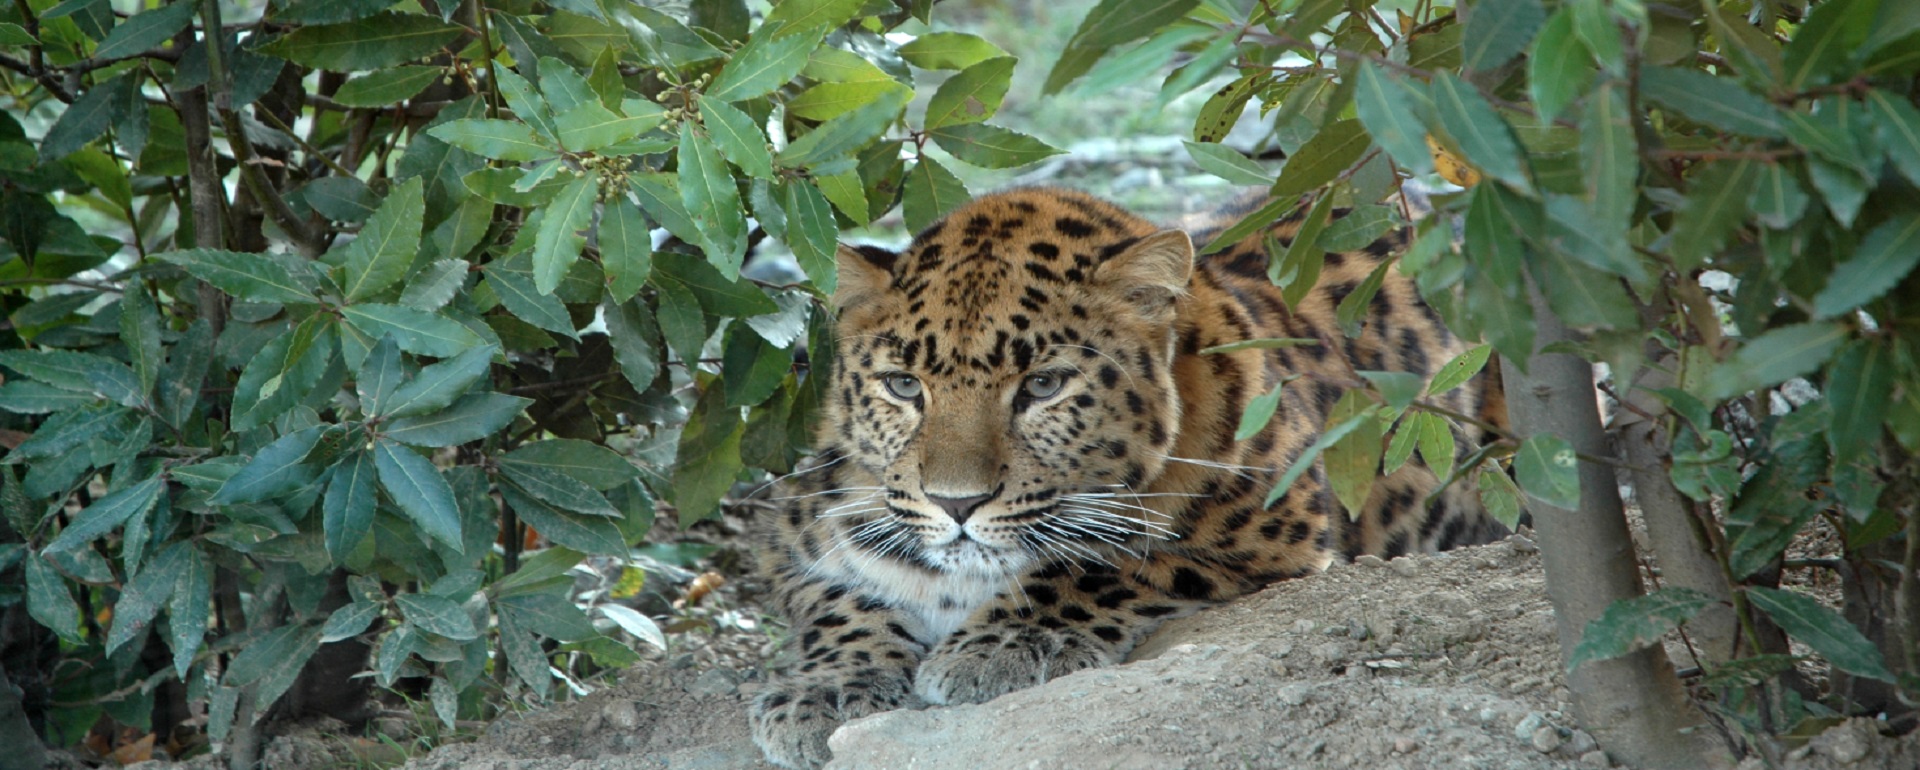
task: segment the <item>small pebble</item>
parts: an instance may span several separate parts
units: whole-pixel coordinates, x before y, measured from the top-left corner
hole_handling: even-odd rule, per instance
[[[1539,727],[1532,735],[1530,743],[1535,750],[1544,754],[1551,753],[1562,745],[1563,740],[1558,730],[1550,725]]]
[[[1598,768],[1609,768],[1613,765],[1604,751],[1594,750],[1582,754],[1579,758],[1580,765]]]
[[[1370,567],[1379,567],[1383,566],[1387,563],[1378,556],[1370,554],[1363,554],[1354,559],[1355,565]]]
[[[1414,559],[1407,557],[1400,557],[1388,563],[1390,570],[1400,577],[1412,577],[1418,574],[1419,569]]]
[[[1575,756],[1583,756],[1597,749],[1597,743],[1591,735],[1582,729],[1574,729],[1568,739],[1566,749],[1567,754]]]
[[[1508,537],[1508,544],[1512,551],[1517,554],[1530,554],[1538,551],[1538,546],[1532,539],[1524,535],[1516,534]]]
[[[1400,754],[1410,754],[1417,750],[1419,746],[1417,742],[1412,738],[1403,736],[1395,739],[1393,747],[1394,752]]]

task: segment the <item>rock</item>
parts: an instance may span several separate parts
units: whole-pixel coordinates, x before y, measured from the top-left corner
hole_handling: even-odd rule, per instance
[[[738,675],[728,669],[714,668],[701,673],[688,688],[688,693],[715,696],[732,694],[738,689],[739,679]]]
[[[1873,741],[1878,737],[1870,720],[1854,719],[1832,727],[1809,742],[1814,751],[1840,764],[1855,764],[1866,758],[1872,751]]]
[[[1597,743],[1591,735],[1582,729],[1574,729],[1568,738],[1565,750],[1567,754],[1584,758],[1586,754],[1597,749]]]
[[[1403,736],[1395,739],[1393,746],[1394,752],[1400,754],[1411,754],[1419,748],[1419,744],[1413,738]]]
[[[1513,733],[1516,740],[1529,741],[1537,730],[1546,723],[1544,714],[1537,712],[1528,712],[1515,727]]]
[[[1389,569],[1395,574],[1402,577],[1415,577],[1419,571],[1418,561],[1412,558],[1402,556],[1388,563]]]
[[[616,729],[633,730],[639,723],[639,716],[635,705],[630,701],[623,699],[615,699],[609,701],[601,710],[599,716],[603,723]]]
[[[1579,756],[1579,761],[1582,766],[1601,768],[1608,768],[1612,767],[1612,762],[1604,751],[1594,750],[1583,753]]]
[[[1563,739],[1557,728],[1550,725],[1544,725],[1533,732],[1529,744],[1537,751],[1543,754],[1550,754],[1562,745]]]
[[[1385,566],[1386,562],[1379,557],[1371,554],[1364,554],[1353,559],[1356,565],[1368,567],[1378,567]]]
[[[1520,534],[1514,534],[1508,538],[1507,542],[1510,549],[1515,555],[1525,555],[1534,553],[1538,551],[1538,546],[1531,538]]]

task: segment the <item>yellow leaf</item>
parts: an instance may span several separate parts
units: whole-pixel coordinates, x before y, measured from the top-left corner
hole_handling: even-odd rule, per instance
[[[1472,187],[1480,181],[1482,175],[1459,157],[1442,146],[1430,133],[1425,138],[1437,171],[1448,181],[1462,187]]]

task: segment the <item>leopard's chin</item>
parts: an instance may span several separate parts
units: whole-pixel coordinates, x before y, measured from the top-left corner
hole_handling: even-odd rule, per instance
[[[1011,577],[1023,571],[1031,562],[1031,556],[1023,550],[998,547],[964,536],[941,545],[924,546],[920,554],[927,563],[942,572],[973,578],[990,578]]]

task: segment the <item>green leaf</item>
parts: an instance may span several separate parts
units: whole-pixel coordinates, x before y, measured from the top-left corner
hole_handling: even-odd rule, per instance
[[[618,301],[622,302],[634,296],[645,283],[651,271],[652,253],[652,236],[640,211],[625,195],[617,195],[606,203],[598,231],[602,267],[607,276],[609,293]]]
[[[808,167],[840,159],[867,145],[884,133],[899,116],[911,95],[909,91],[889,91],[873,102],[848,112],[821,124],[792,142],[776,156],[776,162],[785,167]]]
[[[348,639],[363,634],[382,613],[382,604],[369,601],[356,601],[332,611],[322,629],[320,641],[324,644]]]
[[[430,413],[446,407],[489,372],[492,358],[497,349],[490,346],[474,346],[447,360],[425,367],[408,382],[398,387],[387,401],[387,412],[382,416],[395,418]]]
[[[1433,159],[1424,141],[1426,130],[1419,116],[1432,109],[1420,95],[1397,78],[1383,73],[1377,65],[1369,61],[1360,63],[1354,74],[1354,103],[1360,121],[1376,143],[1389,154],[1397,165],[1416,176],[1434,173]]]
[[[542,213],[542,218],[536,234],[532,255],[534,286],[541,295],[550,295],[557,289],[569,270],[580,257],[586,241],[584,231],[591,226],[599,189],[596,176],[584,173],[568,184]]]
[[[698,231],[702,248],[709,262],[729,281],[737,278],[747,247],[747,233],[739,192],[732,175],[713,143],[695,131],[693,122],[682,123],[679,150],[679,181],[682,203]]]
[[[533,464],[515,463],[500,466],[504,477],[519,486],[521,490],[562,510],[583,515],[613,519],[621,518],[621,514],[594,488],[559,469]]]
[[[311,181],[300,190],[301,195],[308,205],[323,216],[336,221],[351,223],[360,223],[373,215],[378,208],[381,200],[366,183],[354,177],[342,176],[327,176]]]
[[[1199,4],[1199,0],[1102,0],[1087,16],[1078,29],[1069,45],[1096,48],[1109,48],[1144,37],[1184,17]]]
[[[960,70],[989,59],[1006,56],[1006,52],[995,44],[975,35],[959,32],[934,32],[918,36],[898,49],[899,56],[915,67],[934,70]]]
[[[564,303],[557,297],[550,294],[541,294],[535,287],[530,256],[517,255],[510,258],[492,263],[487,269],[487,281],[508,311],[521,320],[540,328],[577,338],[578,333]]]
[[[311,481],[314,475],[313,469],[303,464],[328,427],[317,425],[286,434],[259,450],[251,461],[231,477],[209,500],[214,505],[225,505],[260,501],[286,494]]]
[[[697,361],[710,331],[703,311],[697,299],[687,287],[677,282],[662,281],[657,284],[657,319],[665,342],[682,362]]]
[[[664,122],[664,114],[627,117],[616,114],[597,101],[584,101],[559,116],[555,121],[558,141],[563,148],[573,152],[595,152],[634,138]]]
[[[1633,126],[1634,119],[1629,113],[1623,86],[1608,82],[1589,95],[1581,121],[1581,161],[1585,194],[1592,223],[1599,228],[1623,235],[1629,227],[1638,196],[1636,182],[1640,164]],[[1607,261],[1637,267],[1630,257],[1624,237],[1619,237],[1617,253]]]
[[[1772,386],[1814,370],[1827,361],[1848,333],[1844,327],[1833,323],[1805,323],[1774,328],[1747,341],[1727,359],[1712,367],[1702,387],[1704,400],[1711,402],[1722,400],[1751,391]]]
[[[305,624],[289,624],[272,629],[241,648],[227,667],[221,682],[225,687],[240,688],[286,673],[289,668],[295,673],[303,668],[306,660],[318,646],[319,629]]]
[[[794,79],[807,64],[809,56],[826,32],[825,27],[816,27],[798,34],[770,37],[765,33],[778,32],[762,26],[729,60],[703,94],[704,98],[730,102],[738,102],[763,96]]]
[[[755,406],[766,400],[778,387],[791,368],[793,356],[790,351],[768,343],[760,334],[743,324],[737,324],[729,328],[724,345],[721,378],[729,406]]]
[[[1920,186],[1920,110],[1903,98],[1879,89],[1870,92],[1867,99],[1880,143],[1885,147],[1894,167],[1911,183]]]
[[[1324,451],[1327,480],[1335,495],[1346,509],[1350,520],[1358,520],[1364,509],[1364,504],[1372,489],[1382,458],[1382,426],[1375,417],[1380,409],[1361,390],[1348,390],[1329,412],[1328,425],[1337,425],[1358,417],[1358,423],[1340,440],[1329,443]]]
[[[104,60],[133,56],[166,42],[190,23],[194,12],[194,4],[189,2],[176,2],[170,5],[139,13],[118,24],[93,52],[93,59]]]
[[[529,399],[497,393],[475,393],[466,395],[444,410],[430,414],[399,418],[383,426],[381,431],[387,438],[415,446],[438,447],[454,446],[485,438],[504,429],[533,402]]]
[[[681,434],[677,457],[701,459],[697,462],[680,462],[675,464],[669,489],[683,525],[706,518],[712,513],[743,467],[740,457],[740,441],[744,427],[737,407],[728,405],[723,388],[710,383],[705,389]]]
[[[1556,251],[1537,254],[1529,267],[1536,284],[1541,286],[1549,305],[1566,325],[1577,328],[1628,329],[1637,328],[1639,319],[1634,302],[1619,278],[1592,268],[1587,264],[1569,258]],[[1563,231],[1557,218],[1552,229],[1556,232]]]
[[[1238,151],[1221,144],[1184,141],[1188,154],[1201,169],[1234,184],[1261,186],[1271,186],[1275,179],[1256,162],[1247,158]]]
[[[1797,592],[1751,585],[1745,589],[1748,600],[1765,613],[1794,639],[1806,645],[1827,659],[1834,667],[1855,675],[1891,682],[1896,680],[1885,664],[1879,650],[1844,617],[1813,598]]]
[[[106,654],[110,655],[128,642],[142,635],[174,592],[183,573],[187,567],[188,554],[193,547],[190,541],[176,541],[158,554],[144,569],[127,580],[123,587],[118,600],[114,603],[112,624],[105,642]]]
[[[378,478],[390,498],[425,534],[441,542],[457,554],[463,551],[460,516],[451,487],[432,462],[400,444],[386,439],[375,440],[373,451]]]
[[[772,28],[767,31],[780,35],[784,35],[807,31],[817,27],[836,28],[861,15],[865,10],[863,0],[782,0],[766,18],[762,26]]]
[[[1717,251],[1726,239],[1746,217],[1748,198],[1760,171],[1760,164],[1750,159],[1732,162],[1714,162],[1694,177],[1689,185],[1690,195],[1676,216],[1668,250],[1677,264],[1686,269],[1700,265]]]
[[[507,483],[499,486],[504,499],[518,517],[553,543],[589,554],[623,556],[627,554],[627,545],[614,520],[602,517],[577,514],[550,504],[530,494],[516,483]]]
[[[1199,250],[1199,254],[1205,255],[1214,253],[1240,242],[1254,233],[1262,230],[1299,206],[1299,201],[1284,197],[1274,197],[1257,210],[1244,216],[1238,221],[1221,232]]]
[[[419,249],[422,222],[425,212],[421,180],[416,177],[399,184],[387,197],[353,242],[344,247],[343,266],[345,273],[344,289],[348,302],[363,301],[402,280],[410,270]]]
[[[396,606],[406,621],[421,630],[457,641],[471,640],[479,637],[479,631],[474,627],[471,617],[460,605],[448,598],[431,594],[401,593],[394,597]]]
[[[1810,200],[1790,168],[1780,163],[1764,164],[1759,173],[1759,177],[1749,197],[1748,204],[1754,216],[1766,227],[1774,229],[1785,229],[1790,227],[1803,215]]]
[[[155,259],[180,266],[193,276],[236,298],[254,302],[275,303],[315,304],[319,300],[312,295],[310,274],[305,266],[293,258],[275,254],[260,254],[208,249],[191,249],[155,255]]]
[[[1580,482],[1577,456],[1570,444],[1560,437],[1549,434],[1537,434],[1525,440],[1516,451],[1514,467],[1520,486],[1533,497],[1551,506],[1566,510],[1578,510],[1580,501]]]
[[[1641,93],[1647,98],[1694,121],[1731,133],[1760,138],[1781,138],[1784,134],[1777,109],[1764,98],[1743,88],[1736,79],[1718,77],[1690,68],[1647,66],[1642,68],[1640,79]]]
[[[1509,476],[1495,465],[1489,465],[1482,470],[1479,477],[1479,496],[1483,506],[1490,516],[1510,529],[1518,527],[1522,510],[1520,491]]]
[[[83,406],[94,402],[99,398],[96,394],[71,391],[37,382],[18,380],[0,385],[0,409],[18,414],[47,414]]]
[[[1831,318],[1861,306],[1883,295],[1901,282],[1920,262],[1920,216],[1908,214],[1890,217],[1868,233],[1851,256],[1835,267],[1826,284],[1814,298],[1815,318]]]
[[[1244,441],[1256,435],[1266,428],[1277,409],[1278,403],[1285,385],[1284,380],[1271,390],[1250,400],[1241,417],[1234,437],[1234,441]]]
[[[927,132],[938,146],[963,162],[984,168],[995,169],[1013,168],[1030,164],[1065,152],[1035,138],[1013,130],[982,123],[968,123],[941,127]],[[1270,184],[1271,180],[1263,177],[1259,184]]]
[[[1514,362],[1524,371],[1526,363],[1532,354],[1535,341],[1535,326],[1532,306],[1526,295],[1510,296],[1499,282],[1484,277],[1466,282],[1464,299],[1468,313],[1495,350]],[[1474,249],[1471,237],[1468,242],[1468,250]]]
[[[1442,126],[1459,147],[1467,161],[1483,172],[1520,192],[1531,194],[1532,188],[1521,151],[1508,125],[1476,89],[1449,73],[1443,72],[1433,80],[1431,91]]]
[[[191,667],[197,653],[204,644],[212,603],[212,563],[199,547],[185,546],[185,560],[168,605],[170,633],[168,639],[172,652],[176,676],[184,678]]]
[[[459,36],[463,28],[427,16],[412,14],[380,13],[362,19],[340,24],[304,26],[261,47],[259,51],[316,69],[343,71],[377,70],[405,63],[434,53]]]
[[[43,348],[32,350],[12,350],[0,351],[0,364],[25,376],[58,388],[91,394],[95,392],[93,372],[120,365],[117,361],[96,354]]]
[[[550,439],[524,445],[499,457],[498,461],[502,467],[513,465],[544,468],[561,472],[586,483],[596,490],[605,491],[640,478],[640,471],[620,455],[604,447],[583,441],[570,439]]]
[[[39,45],[40,41],[18,24],[10,23],[0,23],[0,45],[13,46],[28,46]]]
[[[951,125],[982,122],[992,117],[997,111],[1011,83],[1011,79],[1017,59],[1013,57],[995,57],[967,67],[941,84],[929,101],[923,126],[929,130]]]
[[[610,296],[600,306],[617,364],[636,392],[645,393],[659,373],[661,359],[658,342],[659,334],[649,308],[641,300],[616,301]]]
[[[772,159],[765,134],[747,114],[723,102],[715,100],[702,100],[699,105],[700,114],[719,152],[747,175],[760,179],[772,178]]]
[[[1270,193],[1277,200],[1290,199],[1329,183],[1359,160],[1372,145],[1372,141],[1358,119],[1344,119],[1329,124],[1296,151],[1283,168]]]
[[[539,60],[539,89],[553,113],[560,114],[571,112],[587,104],[598,104],[598,97],[586,80],[568,63],[554,56],[542,55]]]
[[[530,161],[554,157],[558,152],[540,141],[529,124],[510,121],[480,118],[453,120],[428,129],[428,135],[460,148],[491,159],[519,162]]]
[[[837,224],[824,194],[810,181],[796,180],[784,183],[782,201],[787,227],[786,241],[802,269],[818,290],[831,297],[837,285]]]
[[[919,232],[950,211],[971,199],[971,195],[961,180],[929,156],[923,155],[903,181],[902,211],[909,232]]]
[[[1803,21],[1786,46],[1784,53],[1786,81],[1784,85],[1791,91],[1800,91],[1808,86],[1822,84],[1841,76],[1872,29],[1878,1],[1831,0],[1810,6]]]
[[[1850,343],[1833,362],[1828,374],[1826,391],[1831,407],[1831,423],[1827,436],[1836,463],[1843,465],[1873,451],[1882,434],[1895,381],[1895,355],[1888,347],[1874,340],[1862,339]]]
[[[79,606],[73,599],[65,580],[39,555],[30,554],[25,559],[25,565],[28,611],[30,616],[64,640],[78,644],[81,639]]]
[[[1621,27],[1615,16],[1611,5],[1601,0],[1577,0],[1569,5],[1575,35],[1592,54],[1593,58],[1606,72],[1617,77],[1624,73],[1626,61],[1625,49],[1621,37]]]
[[[559,140],[559,134],[552,115],[552,108],[531,83],[511,69],[497,68],[493,75],[495,83],[516,117],[556,144]]]
[[[119,526],[130,518],[145,515],[158,501],[166,488],[166,482],[157,474],[145,480],[99,498],[91,505],[74,515],[65,528],[42,550],[45,555],[69,551],[87,544]]]
[[[1295,481],[1309,469],[1322,452],[1362,427],[1362,423],[1372,423],[1377,438],[1378,427],[1377,416],[1378,407],[1373,407],[1355,414],[1349,414],[1335,424],[1331,422],[1314,443],[1310,445],[1297,456],[1294,462],[1269,491],[1264,506],[1270,507],[1290,490]]]
[[[1563,7],[1548,19],[1535,40],[1528,62],[1528,86],[1541,122],[1551,121],[1588,89],[1595,75],[1591,55],[1575,34],[1572,10]]]
[[[1389,441],[1382,459],[1380,476],[1388,476],[1398,471],[1412,456],[1420,434],[1417,419],[1425,413],[1413,413],[1405,416],[1394,431]]]
[[[1693,589],[1678,587],[1667,587],[1642,596],[1616,601],[1609,605],[1600,616],[1587,624],[1567,664],[1570,672],[1587,662],[1617,658],[1658,643],[1665,635],[1709,606],[1720,603],[1708,595]]]
[[[370,533],[376,510],[376,470],[371,452],[362,450],[354,452],[334,467],[323,501],[323,533],[327,551],[336,565],[345,563],[349,555]]]
[[[444,75],[442,68],[433,66],[406,65],[358,75],[341,86],[333,96],[334,101],[349,107],[368,108],[386,108],[417,96],[429,85]]]
[[[1350,338],[1357,339],[1361,336],[1364,323],[1371,308],[1373,300],[1384,282],[1386,273],[1393,268],[1395,263],[1391,261],[1383,261],[1350,293],[1340,301],[1336,309],[1336,317],[1345,335]]]
[[[59,160],[79,150],[105,133],[111,120],[114,96],[119,87],[113,82],[102,82],[88,90],[65,109],[46,132],[40,144],[39,157],[44,162]]]
[[[143,396],[152,393],[163,364],[162,321],[152,297],[143,285],[133,284],[124,291],[119,326],[121,343],[126,347],[138,385],[138,392]]]
[[[416,354],[440,357],[450,357],[483,345],[483,340],[469,328],[450,318],[404,306],[368,303],[348,306],[340,309],[341,316],[373,340],[388,334],[392,334],[402,350]]]
[[[853,82],[827,82],[816,84],[800,94],[786,104],[789,115],[812,121],[823,121],[870,103],[890,92],[901,92],[911,95],[911,88],[890,79]]]
[[[1462,67],[1471,70],[1488,70],[1504,64],[1527,48],[1545,21],[1545,11],[1538,0],[1485,0],[1471,6],[1462,37]]]
[[[1219,142],[1229,134],[1244,111],[1244,107],[1254,94],[1272,83],[1271,78],[1264,73],[1254,73],[1242,77],[1216,91],[1202,106],[1195,120],[1192,139],[1199,142]],[[1061,67],[1067,63],[1071,50],[1061,60],[1047,82],[1046,93],[1058,91],[1053,78],[1061,74]]]
[[[1457,448],[1452,430],[1446,419],[1434,414],[1422,412],[1413,415],[1418,432],[1418,447],[1424,462],[1438,478],[1446,479],[1452,476]]]

